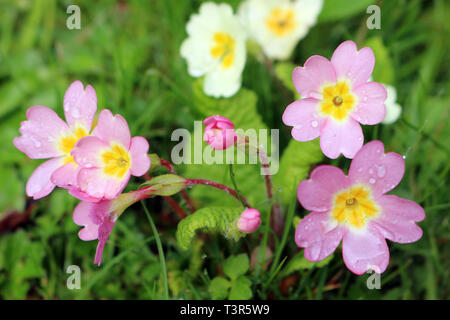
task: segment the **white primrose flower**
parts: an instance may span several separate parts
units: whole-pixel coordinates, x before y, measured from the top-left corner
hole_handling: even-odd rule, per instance
[[[381,122],[384,124],[391,124],[395,122],[399,117],[401,113],[402,109],[402,107],[397,103],[396,102],[397,95],[395,87],[385,84],[383,84],[386,89],[387,93],[387,97],[385,101],[386,110],[386,114],[384,120]]]
[[[187,60],[189,74],[194,77],[205,76],[203,86],[204,92],[208,95],[216,97],[229,97],[235,94],[239,89],[241,85],[241,75],[245,64],[246,56],[246,33],[238,19],[233,13],[231,6],[227,4],[217,4],[210,2],[202,3],[198,14],[193,14],[186,26],[188,37],[182,44],[181,49],[181,56]]]
[[[305,37],[310,27],[314,25],[322,8],[323,0],[297,0],[293,1],[287,0],[247,0],[240,4],[238,12],[239,17],[244,26],[248,29],[249,37],[255,40],[261,47],[266,56],[272,59],[285,60],[290,56],[298,41]]]

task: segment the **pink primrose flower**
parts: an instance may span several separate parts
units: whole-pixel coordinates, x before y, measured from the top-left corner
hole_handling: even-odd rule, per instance
[[[253,232],[257,230],[261,222],[260,216],[260,212],[256,209],[252,208],[248,208],[243,211],[238,221],[238,229],[243,232],[249,233]]]
[[[383,142],[378,141],[371,141],[362,147],[353,159],[347,176],[337,167],[326,165],[322,165],[313,170],[309,180],[302,181],[299,185],[297,192],[298,200],[304,208],[311,211],[305,218],[300,221],[296,229],[295,238],[296,244],[304,249],[304,257],[311,261],[319,261],[330,255],[338,246],[342,239],[342,252],[345,265],[354,273],[360,275],[371,269],[378,273],[384,272],[389,262],[389,250],[385,239],[400,243],[410,243],[422,238],[422,229],[415,223],[423,220],[425,216],[424,209],[415,202],[392,195],[384,194],[397,186],[403,177],[405,166],[404,160],[399,154],[391,152],[385,154]]]
[[[202,122],[207,126],[205,128],[204,139],[213,149],[217,150],[221,150],[226,149],[235,144],[237,137],[234,128],[234,124],[228,119],[224,117],[218,115],[214,115],[207,118]]]
[[[113,115],[110,110],[105,109],[100,113],[98,123],[92,133],[92,136],[82,138],[76,144],[71,153],[75,161],[81,168],[77,178],[77,182],[78,188],[70,191],[72,195],[83,200],[91,201],[110,200],[116,198],[123,190],[127,184],[131,175],[136,176],[142,176],[150,169],[150,159],[147,153],[149,148],[149,144],[145,138],[138,136],[131,138],[130,130],[126,121],[121,115]]]
[[[320,145],[323,152],[326,156],[333,159],[338,157],[341,153],[348,158],[353,158],[363,144],[364,140],[361,124],[372,125],[379,123],[384,119],[386,110],[384,103],[387,96],[384,86],[376,82],[369,82],[375,63],[375,57],[373,52],[369,47],[365,47],[358,51],[356,44],[352,41],[345,41],[335,50],[330,61],[324,57],[316,55],[309,58],[302,67],[295,68],[292,77],[295,88],[300,93],[302,98],[291,103],[284,112],[282,119],[285,124],[293,127],[291,133],[294,139],[300,141],[307,141],[312,140],[320,136]]]
[[[76,178],[80,169],[71,156],[71,152],[78,139],[89,135],[92,123],[97,107],[97,97],[94,88],[87,84],[85,89],[80,81],[75,81],[69,87],[64,96],[64,112],[67,123],[62,120],[52,109],[44,106],[34,106],[28,109],[26,114],[27,120],[22,122],[19,131],[22,135],[13,140],[14,146],[32,159],[50,159],[38,166],[29,179],[26,185],[26,192],[28,196],[38,199],[47,196],[57,186],[76,189],[77,182]]]
[[[87,241],[98,240],[98,244],[94,261],[94,263],[100,266],[105,245],[117,220],[124,211],[127,208],[134,203],[146,197],[153,191],[148,187],[123,194],[112,200],[102,200],[98,202],[83,201],[78,204],[74,210],[73,216],[73,220],[77,225],[85,227],[78,232],[78,234],[81,240]]]

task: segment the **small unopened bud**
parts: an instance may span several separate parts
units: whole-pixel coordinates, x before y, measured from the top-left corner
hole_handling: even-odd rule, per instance
[[[260,212],[258,210],[251,208],[250,208],[243,211],[238,221],[238,229],[243,232],[249,233],[253,232],[258,229],[259,226],[261,222],[260,216]]]
[[[213,149],[217,150],[221,150],[226,149],[235,144],[236,140],[236,133],[234,129],[234,124],[228,119],[224,117],[218,115],[214,115],[205,119],[203,122],[206,126],[205,128],[204,139]]]

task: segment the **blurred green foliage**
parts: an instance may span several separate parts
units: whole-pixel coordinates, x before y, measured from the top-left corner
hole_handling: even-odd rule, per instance
[[[381,7],[381,30],[366,30],[366,10],[369,1],[326,0],[319,22],[298,45],[290,62],[276,64],[273,71],[249,54],[243,76],[243,88],[231,99],[211,99],[201,92],[201,80],[194,80],[188,75],[186,65],[179,53],[181,43],[186,37],[185,24],[202,2],[197,0],[167,1],[112,0],[108,1],[76,1],[81,9],[81,30],[67,30],[66,25],[68,0],[0,0],[0,218],[3,222],[14,214],[20,216],[28,209],[31,214],[28,220],[17,228],[2,227],[0,238],[0,297],[7,299],[163,299],[164,281],[154,235],[140,206],[132,206],[118,221],[106,247],[101,268],[93,264],[96,242],[82,242],[77,235],[79,228],[70,219],[77,201],[61,189],[34,203],[25,197],[25,183],[39,161],[31,160],[14,148],[12,143],[27,109],[34,105],[46,105],[62,116],[62,99],[67,86],[76,79],[94,86],[98,96],[98,106],[121,114],[128,120],[132,133],[148,137],[151,152],[169,160],[173,145],[170,135],[174,128],[193,129],[193,121],[217,113],[230,117],[240,128],[280,128],[280,151],[293,154],[281,161],[283,167],[274,178],[284,207],[291,203],[292,214],[286,214],[285,244],[270,231],[278,257],[268,270],[251,267],[233,278],[226,270],[231,258],[243,253],[248,260],[260,242],[260,234],[269,229],[263,224],[260,231],[234,243],[212,233],[196,239],[186,253],[177,246],[175,234],[178,218],[161,198],[149,200],[147,204],[159,231],[165,254],[170,298],[178,299],[205,299],[230,296],[247,298],[304,299],[423,299],[450,299],[449,194],[449,160],[450,62],[448,58],[450,33],[450,4],[443,0],[397,0],[377,2]],[[280,122],[284,108],[295,99],[289,79],[289,69],[304,62],[311,55],[318,54],[329,57],[338,44],[347,39],[371,46],[377,58],[373,79],[395,85],[403,112],[400,120],[390,126],[365,126],[365,140],[380,139],[386,144],[386,150],[398,152],[406,157],[406,175],[394,194],[419,202],[425,209],[427,217],[420,225],[424,231],[424,237],[416,243],[405,245],[390,244],[391,263],[381,278],[381,290],[368,290],[366,286],[367,275],[355,276],[344,267],[339,251],[324,264],[308,264],[298,252],[293,239],[293,222],[307,213],[295,202],[295,179],[306,178],[309,164],[324,161],[315,149],[316,142],[304,146],[311,159],[301,156],[292,161],[298,151],[290,137],[290,130]],[[243,194],[266,215],[268,206],[265,200],[264,182],[256,166],[236,166],[236,181]],[[223,182],[232,187],[227,168],[185,165],[176,169],[187,177],[208,178]],[[189,192],[198,208],[216,205],[239,205],[236,201],[218,191],[205,191],[205,187],[195,187]],[[69,290],[66,285],[68,265],[79,265],[81,269],[81,290]],[[346,170],[350,162],[342,157],[330,162]],[[137,187],[143,180],[131,180],[129,189]],[[229,1],[236,10],[240,0]],[[175,196],[182,206],[187,207],[181,197]]]

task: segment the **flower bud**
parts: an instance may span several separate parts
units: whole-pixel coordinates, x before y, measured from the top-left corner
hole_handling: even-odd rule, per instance
[[[251,208],[250,208],[243,211],[238,221],[238,229],[243,232],[249,233],[253,232],[258,229],[259,226],[261,222],[260,216],[260,212],[258,210]]]
[[[217,150],[221,150],[226,149],[235,144],[236,140],[236,134],[234,129],[234,125],[228,118],[222,117],[218,115],[214,115],[205,119],[203,122],[206,126],[205,128],[204,139],[213,149]]]

